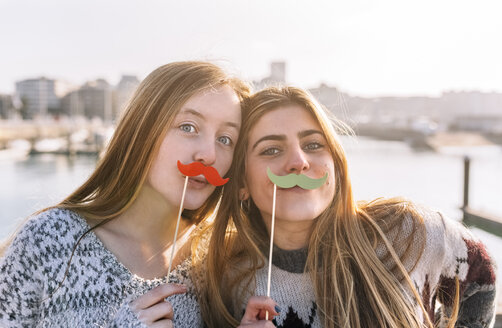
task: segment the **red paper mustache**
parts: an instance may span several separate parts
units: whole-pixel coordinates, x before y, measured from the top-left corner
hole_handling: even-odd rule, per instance
[[[183,175],[192,177],[202,174],[206,179],[209,183],[215,186],[221,186],[228,182],[229,178],[222,179],[217,170],[211,166],[206,166],[199,162],[193,162],[187,165],[183,164],[178,160],[177,165],[179,170]]]

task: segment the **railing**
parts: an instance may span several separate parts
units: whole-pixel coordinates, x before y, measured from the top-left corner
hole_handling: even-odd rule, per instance
[[[469,206],[469,193],[470,171],[470,157],[464,157],[464,177],[463,200],[463,204],[462,208],[463,212],[463,223],[468,226],[473,226],[498,236],[502,238],[502,218],[496,216],[492,214],[472,209]],[[497,316],[494,328],[502,328],[502,307],[499,305],[496,310]]]
[[[464,161],[464,179],[463,200],[463,204],[462,208],[463,212],[463,223],[468,226],[474,226],[480,229],[484,230],[497,236],[502,237],[502,218],[496,216],[492,214],[481,211],[476,210],[469,207],[469,193],[470,171],[470,158],[465,156]]]

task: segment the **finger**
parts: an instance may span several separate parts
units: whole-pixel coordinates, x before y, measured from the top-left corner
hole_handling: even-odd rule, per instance
[[[270,316],[272,317],[279,314],[275,309],[280,310],[276,303],[270,297],[262,296],[252,296],[248,301],[244,315],[242,319],[241,318],[241,323],[251,323],[257,321],[258,319],[265,319],[265,314],[268,310]],[[260,317],[260,313],[263,313],[261,318]]]
[[[148,308],[140,310],[137,315],[139,321],[145,324],[152,324],[158,320],[165,319],[173,319],[173,310],[172,305],[168,302],[160,302]]]
[[[149,291],[143,295],[139,297],[130,304],[131,309],[136,312],[142,309],[145,309],[153,305],[162,301],[167,297],[176,294],[185,293],[187,290],[186,286],[177,284],[163,284]]]
[[[280,310],[277,306],[274,313],[266,310],[260,310],[257,316],[257,319],[260,320],[266,320],[267,317],[266,316],[268,311],[268,316],[269,320],[275,319],[274,318],[275,316],[279,314]]]
[[[172,320],[162,320],[160,321],[155,322],[152,324],[147,326],[150,328],[174,328],[174,324]]]
[[[239,325],[238,328],[276,328],[276,327],[271,321],[261,320],[262,321],[257,321],[252,323],[244,324]]]

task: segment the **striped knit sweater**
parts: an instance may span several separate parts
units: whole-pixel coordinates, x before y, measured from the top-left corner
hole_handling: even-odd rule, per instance
[[[0,262],[0,327],[144,327],[130,309],[128,305],[131,301],[157,285],[166,282],[166,278],[150,280],[146,280],[134,275],[118,261],[114,255],[106,249],[93,232],[88,233],[76,248],[74,256],[68,269],[68,274],[61,287],[57,288],[63,279],[73,247],[80,236],[90,228],[84,219],[72,211],[60,209],[51,209],[29,220],[20,231]],[[193,295],[187,269],[189,265],[187,261],[168,277],[171,282],[184,283],[189,289],[189,293],[168,297],[175,310],[175,327],[201,327],[201,319],[196,300]]]
[[[462,225],[446,218],[437,212],[419,207],[419,212],[424,219],[426,232],[425,249],[410,277],[413,282],[432,321],[438,323],[438,327],[445,327],[448,318],[451,314],[452,300],[448,295],[454,295],[455,287],[455,276],[458,275],[460,282],[460,311],[456,327],[484,328],[493,326],[495,311],[495,266],[482,243],[478,240]],[[309,275],[303,272],[308,250],[283,251],[275,247],[274,252],[272,272],[271,296],[283,310],[274,320],[277,327],[321,327],[314,291]],[[256,285],[253,295],[266,295],[267,279],[267,266],[257,272],[255,280]],[[244,313],[247,301],[243,304],[235,305],[234,313]],[[377,247],[377,255],[382,256],[384,247]],[[417,306],[417,313],[422,314],[421,310]],[[437,301],[440,309],[435,311]],[[412,264],[404,262],[405,267]],[[391,241],[393,236],[388,236]]]

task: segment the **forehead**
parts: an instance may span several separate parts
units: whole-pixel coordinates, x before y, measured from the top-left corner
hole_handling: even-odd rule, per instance
[[[251,129],[249,135],[250,139],[257,138],[267,134],[297,134],[299,131],[312,129],[321,130],[320,124],[318,122],[310,111],[298,105],[289,105],[274,109],[269,111],[259,118],[255,125]]]
[[[228,85],[224,85],[207,89],[197,93],[188,99],[186,103],[182,106],[181,111],[182,114],[187,112],[187,109],[196,111],[206,117],[214,117],[232,121],[240,121],[241,114],[240,107],[240,100],[233,88]]]

